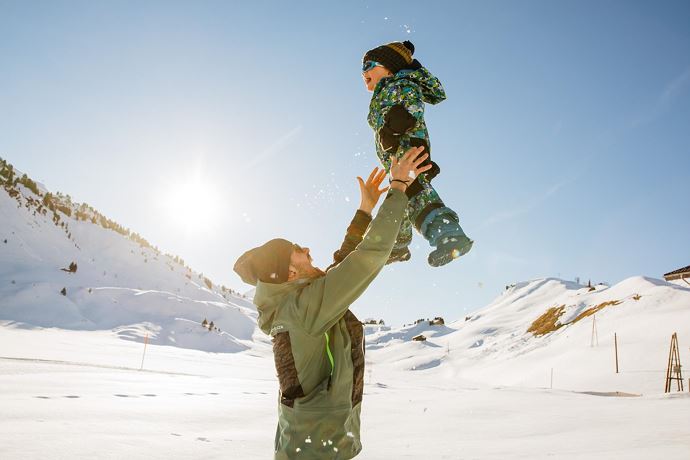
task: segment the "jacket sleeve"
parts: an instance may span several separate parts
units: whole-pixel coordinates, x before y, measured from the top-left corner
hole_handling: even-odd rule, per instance
[[[397,152],[400,142],[400,136],[406,134],[422,120],[424,116],[424,104],[419,86],[407,80],[403,79],[383,89],[386,92],[381,97],[391,105],[382,109],[383,124],[379,130],[379,137],[383,150],[393,153]]]
[[[408,200],[405,193],[394,189],[389,192],[360,244],[336,266],[331,269],[322,277],[315,280],[302,290],[297,300],[297,313],[306,333],[317,336],[322,334],[332,327],[345,313],[353,302],[362,294],[378,274],[387,261],[400,228]]]
[[[333,263],[325,270],[327,271],[337,265],[359,245],[363,239],[364,234],[372,220],[371,216],[363,211],[357,210],[349,226],[348,226],[344,240],[340,247],[333,255]]]
[[[379,130],[379,139],[383,150],[394,154],[398,151],[402,136],[407,134],[409,138],[409,145],[413,147],[424,146],[424,152],[430,156],[420,165],[425,166],[431,164],[432,168],[423,174],[427,181],[430,181],[440,173],[440,167],[431,160],[431,148],[424,135],[418,137],[414,135],[419,133],[410,132],[424,117],[424,104],[420,88],[415,84],[403,79],[387,90],[388,100],[397,103],[383,111],[384,124]],[[424,189],[418,177],[407,189],[406,193],[409,198],[413,197]]]

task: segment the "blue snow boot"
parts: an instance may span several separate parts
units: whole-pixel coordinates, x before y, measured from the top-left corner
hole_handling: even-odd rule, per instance
[[[445,265],[470,251],[474,242],[467,237],[459,224],[459,219],[456,213],[449,208],[444,206],[433,210],[425,217],[420,230],[431,246],[437,248],[428,255],[428,262],[431,266],[436,267]]]
[[[458,258],[468,253],[472,247],[473,243],[466,235],[462,234],[463,235],[450,236],[442,238],[439,243],[436,249],[429,254],[428,259],[428,263],[434,267],[439,267],[445,265]]]

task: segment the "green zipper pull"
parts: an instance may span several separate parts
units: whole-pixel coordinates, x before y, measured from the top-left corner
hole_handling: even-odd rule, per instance
[[[331,371],[329,376],[328,389],[330,389],[332,377],[334,372],[334,359],[330,349],[330,341],[328,333],[323,333],[325,334],[326,342],[326,350],[331,366]]]

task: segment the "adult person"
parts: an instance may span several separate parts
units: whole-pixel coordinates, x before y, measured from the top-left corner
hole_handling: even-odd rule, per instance
[[[373,221],[370,215],[380,197],[388,188],[380,188],[386,172],[374,169],[365,183],[360,177],[361,205],[347,230],[345,240],[334,256],[334,263],[324,271],[313,266],[309,250],[284,239],[274,239],[243,254],[233,266],[244,282],[257,286],[254,301],[258,311],[258,326],[273,338],[273,348],[280,389],[278,409],[279,417],[274,447],[275,459],[351,459],[361,451],[360,420],[364,370],[363,326],[349,308],[376,277],[388,259],[400,227],[408,201],[404,190],[420,174],[432,166],[421,166],[428,155],[419,147],[410,149],[398,160],[394,158],[390,171],[390,189]]]

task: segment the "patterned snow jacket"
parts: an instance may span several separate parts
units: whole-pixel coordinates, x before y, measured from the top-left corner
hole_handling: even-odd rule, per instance
[[[360,418],[364,371],[364,342],[362,325],[349,308],[375,278],[388,259],[401,223],[408,200],[402,191],[390,190],[374,220],[362,212],[358,212],[349,227],[343,245],[334,255],[334,263],[322,277],[309,280],[297,280],[280,284],[258,283],[254,301],[259,312],[258,323],[261,330],[273,337],[273,349],[280,388],[278,409],[279,417],[275,441],[275,459],[351,459],[361,451]]]
[[[424,117],[424,103],[436,104],[446,99],[446,94],[439,80],[424,67],[413,70],[405,69],[389,77],[382,78],[374,89],[369,109],[368,122],[375,133],[375,140],[377,155],[386,171],[390,171],[390,156],[399,157],[411,147],[425,146],[425,152],[430,155],[425,162],[432,162],[432,169],[423,174],[428,182],[440,172],[440,168],[431,159],[430,141]],[[422,188],[417,179],[406,191],[409,197],[416,195]]]

